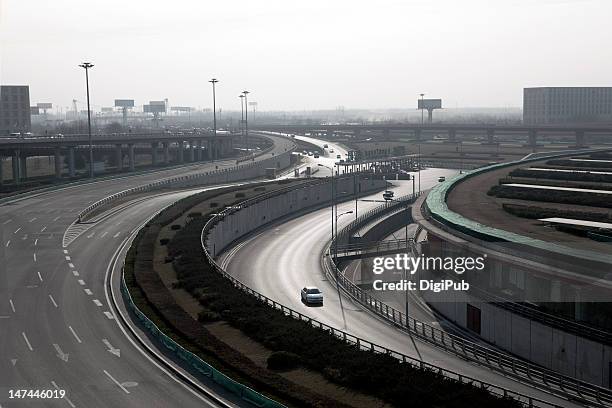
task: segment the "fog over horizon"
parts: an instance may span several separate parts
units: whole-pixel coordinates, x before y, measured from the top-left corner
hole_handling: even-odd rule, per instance
[[[212,107],[209,79],[217,77],[217,107],[226,110],[240,110],[239,93],[246,88],[252,92],[249,99],[258,102],[258,110],[302,110],[333,109],[341,105],[348,109],[415,109],[419,92],[443,100],[443,107],[521,107],[524,86],[610,86],[612,25],[607,21],[612,13],[612,2],[604,0],[483,0],[422,2],[413,0],[284,2],[279,0],[208,2],[193,0],[76,1],[0,0],[0,83],[29,85],[31,105],[44,101],[66,109],[77,98],[79,109],[84,109],[85,93],[83,69],[77,65],[85,60],[96,64],[90,72],[91,99],[94,109],[112,105],[114,99],[136,99],[136,106],[167,97],[171,106]]]

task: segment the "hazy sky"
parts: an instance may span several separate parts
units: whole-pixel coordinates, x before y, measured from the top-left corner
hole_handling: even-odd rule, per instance
[[[93,106],[111,106],[115,98],[136,99],[136,105],[167,98],[172,106],[212,106],[209,78],[218,77],[217,102],[222,109],[240,109],[239,92],[247,88],[261,110],[292,110],[334,108],[341,105],[347,108],[415,108],[418,93],[441,98],[445,107],[521,106],[523,86],[612,86],[612,0],[310,0],[247,0],[243,1],[221,0],[0,0],[0,81],[4,84],[29,84],[32,104],[48,101],[66,108],[74,98],[85,102],[84,71],[76,65],[86,60],[95,64],[90,76]]]

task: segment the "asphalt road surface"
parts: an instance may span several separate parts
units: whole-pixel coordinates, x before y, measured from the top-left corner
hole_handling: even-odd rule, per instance
[[[109,304],[104,285],[111,259],[138,227],[156,212],[180,198],[198,191],[193,190],[168,194],[153,193],[149,200],[140,200],[105,218],[83,233],[66,248],[62,248],[62,236],[79,212],[89,204],[116,192],[165,177],[194,173],[233,165],[235,160],[227,160],[90,183],[65,188],[24,198],[0,206],[0,407],[48,406],[53,407],[164,407],[174,406],[193,407],[217,406],[170,375],[139,350],[121,329]],[[9,391],[18,389],[33,390],[66,390],[66,398],[57,400],[9,399]],[[277,138],[274,153],[279,154],[291,145],[290,141]],[[257,160],[270,157],[270,152]]]
[[[325,208],[290,220],[275,224],[247,239],[221,256],[220,260],[228,272],[252,288],[280,303],[322,322],[378,344],[471,377],[535,397],[554,402],[562,406],[575,406],[568,402],[514,381],[483,367],[472,364],[416,339],[379,320],[343,295],[342,306],[335,288],[328,280],[322,268],[321,254],[330,238],[330,208]],[[319,287],[324,294],[324,307],[308,307],[301,302],[300,289],[308,285]],[[448,177],[457,172],[452,170],[431,169],[421,172],[421,183],[423,190],[432,187],[441,175]],[[395,197],[412,193],[412,181],[393,181]],[[368,202],[359,202],[359,212],[365,211],[379,204]],[[354,201],[339,205],[338,212],[354,210]],[[351,221],[354,215],[346,215],[339,219],[339,229]],[[411,300],[411,307],[418,310],[423,306]],[[365,199],[381,199],[380,192]],[[424,311],[420,311],[418,316],[428,318]]]

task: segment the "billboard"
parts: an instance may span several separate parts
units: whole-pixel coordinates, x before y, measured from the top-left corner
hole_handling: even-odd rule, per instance
[[[40,109],[44,109],[42,110],[48,109],[52,109],[52,103],[37,103],[37,105],[36,106]]]
[[[178,106],[174,106],[170,108],[172,111],[183,112],[189,112],[193,109],[190,107]]]
[[[441,99],[419,99],[418,102],[418,108],[416,109],[440,109],[442,108],[442,104]]]
[[[126,99],[115,99],[114,104],[115,107],[127,108],[131,108],[134,107],[134,100]]]
[[[165,112],[165,104],[161,105],[153,104],[149,104],[147,105],[143,105],[143,111],[146,113],[161,113]]]

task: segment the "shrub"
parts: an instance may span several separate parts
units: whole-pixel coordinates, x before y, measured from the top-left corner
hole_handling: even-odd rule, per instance
[[[284,351],[278,351],[273,353],[268,357],[267,362],[267,367],[272,370],[285,371],[294,369],[300,366],[301,360],[299,356],[293,353]]]

